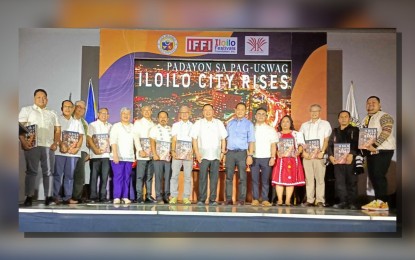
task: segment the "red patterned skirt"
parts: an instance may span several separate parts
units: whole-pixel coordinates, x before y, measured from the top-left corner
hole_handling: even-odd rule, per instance
[[[283,158],[278,158],[277,163],[274,167],[272,173],[272,185],[291,186],[305,186],[305,177],[303,168],[300,157],[285,157]]]

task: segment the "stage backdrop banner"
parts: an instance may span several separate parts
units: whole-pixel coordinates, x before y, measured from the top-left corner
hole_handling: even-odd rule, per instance
[[[99,107],[107,107],[111,113],[110,122],[119,122],[119,112],[122,107],[130,107],[134,112],[134,118],[140,118],[140,108],[144,105],[153,106],[153,119],[156,120],[157,111],[166,110],[175,122],[177,118],[177,111],[181,105],[187,105],[193,109],[193,120],[201,117],[201,109],[203,105],[209,103],[213,105],[216,117],[226,122],[233,117],[235,105],[241,101],[248,105],[248,118],[252,120],[255,109],[262,107],[269,109],[268,123],[275,126],[280,118],[286,114],[291,114],[297,127],[309,118],[308,108],[310,104],[318,103],[323,106],[323,119],[326,113],[327,95],[327,33],[293,32],[235,31],[174,31],[122,30],[102,29],[101,33],[100,58]]]

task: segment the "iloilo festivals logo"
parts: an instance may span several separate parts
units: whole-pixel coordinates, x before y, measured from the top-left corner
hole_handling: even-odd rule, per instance
[[[177,50],[178,44],[177,39],[173,36],[169,34],[165,34],[158,39],[158,48],[160,52],[164,54],[169,55],[173,53]]]
[[[203,53],[226,54],[237,54],[238,49],[237,41],[237,37],[186,37],[186,53]]]

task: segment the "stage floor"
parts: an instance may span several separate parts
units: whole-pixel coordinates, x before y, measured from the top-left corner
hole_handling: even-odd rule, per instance
[[[287,206],[255,207],[250,205],[238,206],[227,206],[223,205],[213,206],[199,206],[195,204],[187,205],[180,204],[174,205],[140,204],[120,205],[96,203],[46,206],[41,202],[34,202],[32,207],[19,207],[19,227],[22,232],[153,232],[396,232],[396,214],[386,211],[382,212],[361,210],[342,210],[329,207],[320,208],[316,207]]]

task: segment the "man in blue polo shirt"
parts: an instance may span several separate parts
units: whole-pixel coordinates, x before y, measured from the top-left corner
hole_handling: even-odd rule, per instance
[[[237,199],[237,205],[245,205],[247,187],[246,182],[247,177],[246,170],[246,166],[252,165],[253,159],[252,157],[254,152],[255,138],[254,127],[252,122],[245,118],[247,106],[243,103],[238,103],[235,108],[235,113],[236,117],[229,122],[227,126],[228,137],[227,138],[227,146],[226,161],[225,165],[226,169],[226,205],[233,205],[232,197],[233,187],[233,178],[235,171],[235,164],[238,169],[237,174],[239,179],[238,188],[239,193]]]

